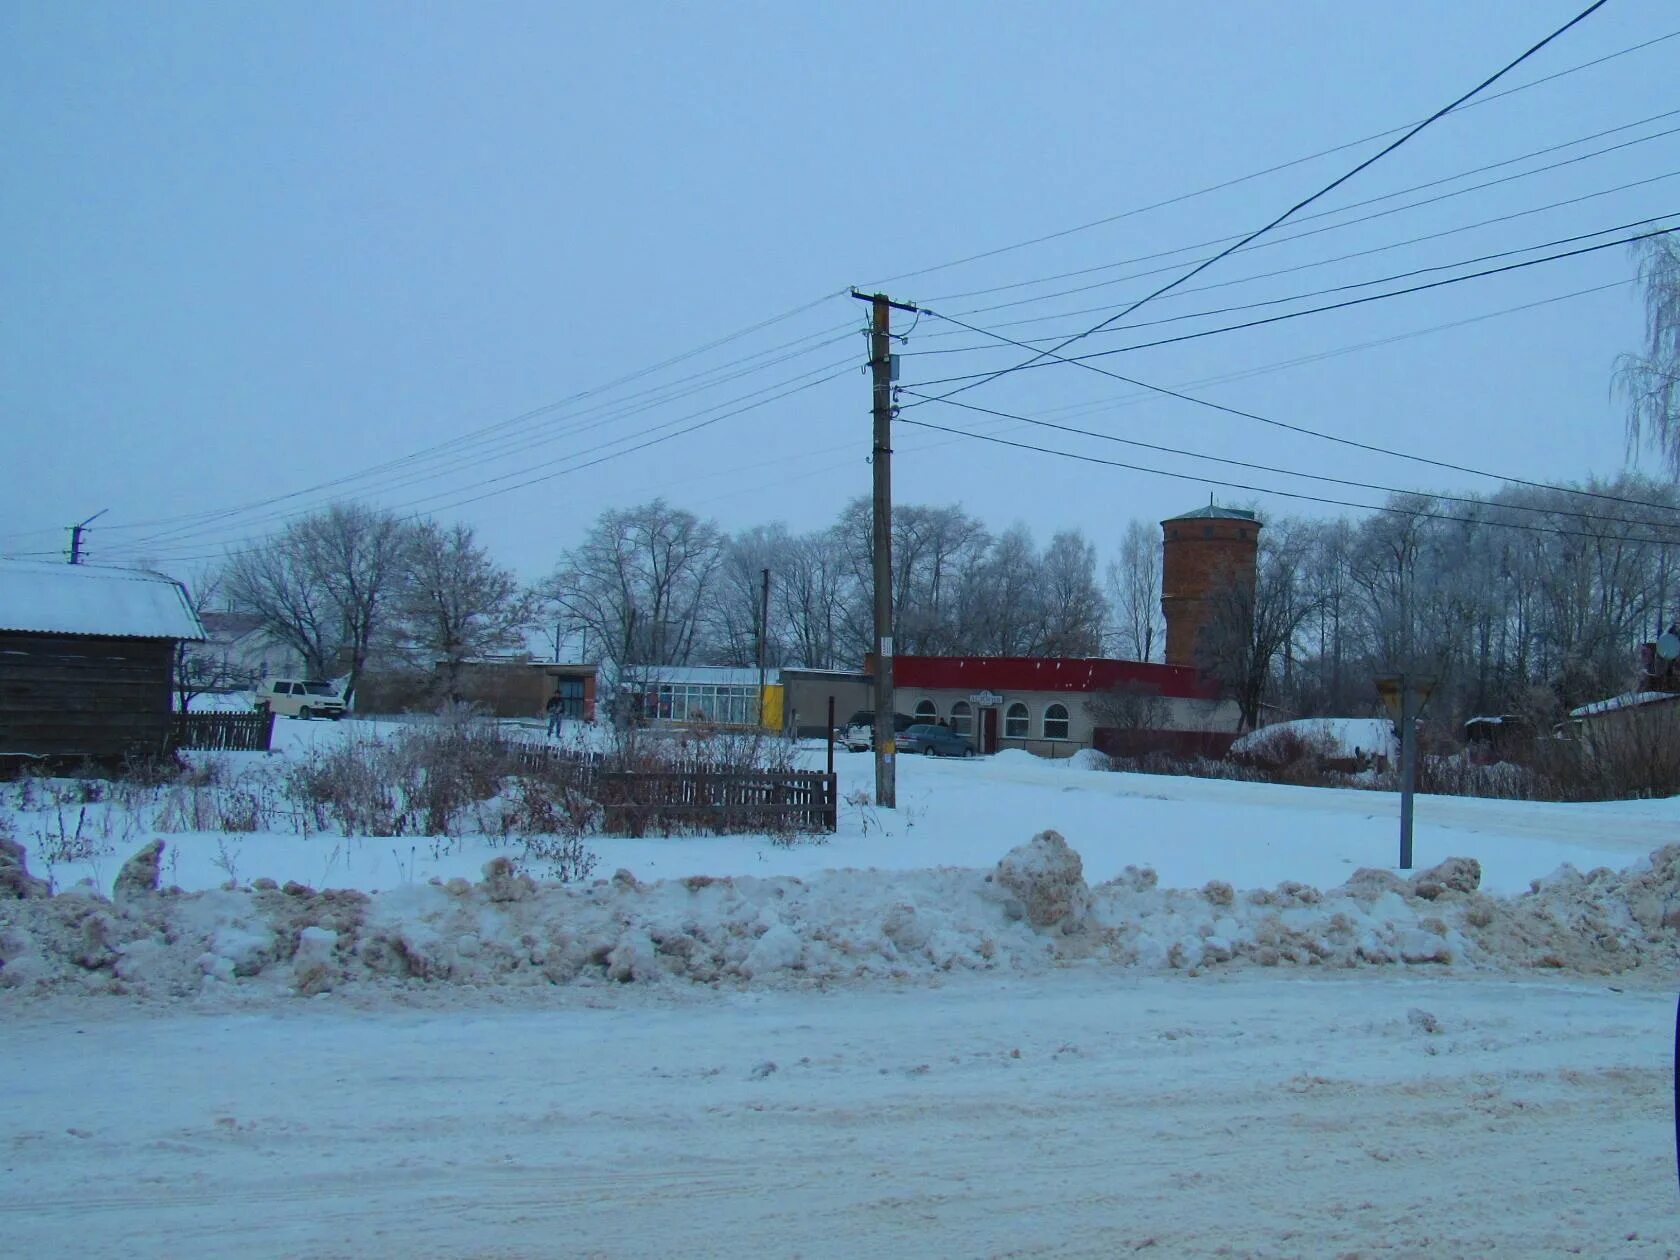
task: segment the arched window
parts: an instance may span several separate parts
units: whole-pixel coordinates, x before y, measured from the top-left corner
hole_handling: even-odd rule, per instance
[[[1027,706],[1023,703],[1017,702],[1009,705],[1005,715],[1005,738],[1026,739],[1029,735],[1029,716]]]
[[[917,724],[926,723],[930,724],[936,721],[937,711],[934,702],[927,698],[917,702],[914,711],[914,717]]]
[[[951,708],[950,722],[953,732],[959,735],[967,736],[972,734],[972,712],[971,705],[966,701],[956,701]]]
[[[1059,703],[1054,703],[1046,707],[1043,717],[1043,737],[1048,740],[1066,740],[1069,736],[1069,716],[1067,708]]]

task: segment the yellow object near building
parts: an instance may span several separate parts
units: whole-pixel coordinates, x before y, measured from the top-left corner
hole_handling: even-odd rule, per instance
[[[784,712],[784,687],[778,683],[767,683],[763,691],[761,721],[762,729],[773,732],[778,732],[782,729]]]

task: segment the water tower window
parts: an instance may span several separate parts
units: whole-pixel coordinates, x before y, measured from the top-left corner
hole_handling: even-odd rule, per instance
[[[1211,539],[1214,534],[1214,528],[1210,525],[1208,526],[1204,526],[1204,530],[1203,534],[1204,538]]]

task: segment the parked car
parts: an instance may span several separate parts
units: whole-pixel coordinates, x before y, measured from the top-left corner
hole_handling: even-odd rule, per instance
[[[969,740],[946,727],[926,723],[910,725],[897,737],[897,747],[900,752],[909,753],[919,752],[928,755],[971,757],[975,755],[975,749]]]
[[[851,751],[866,751],[873,748],[874,717],[873,711],[858,711],[849,718],[845,725],[836,731],[836,741]],[[901,733],[914,723],[914,719],[908,715],[895,713],[893,718],[895,735]]]
[[[255,694],[254,703],[257,711],[270,711],[277,715],[307,719],[317,716],[336,719],[344,716],[346,709],[345,701],[332,683],[286,679],[269,679],[260,684]]]

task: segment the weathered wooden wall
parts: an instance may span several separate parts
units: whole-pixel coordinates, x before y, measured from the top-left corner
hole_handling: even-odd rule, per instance
[[[171,729],[173,642],[165,640],[61,636],[0,631],[0,757],[27,757],[115,759],[130,753],[155,754],[165,750]]]

